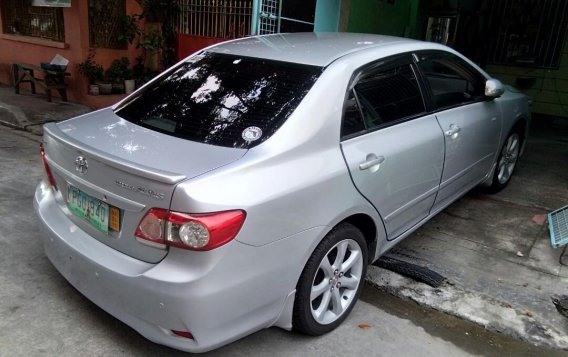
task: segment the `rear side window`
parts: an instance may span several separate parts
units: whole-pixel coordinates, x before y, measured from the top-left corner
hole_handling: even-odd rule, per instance
[[[148,87],[118,110],[116,114],[129,121],[148,128],[188,140],[228,147],[249,148],[257,145],[269,138],[287,119],[310,89],[323,69],[319,67],[222,54],[206,53],[191,58],[163,78]]]
[[[349,95],[343,122],[342,136],[353,135],[362,130],[370,130],[374,128],[416,116],[425,112],[425,106],[416,76],[410,64],[405,64],[386,68],[378,68],[363,74]]]

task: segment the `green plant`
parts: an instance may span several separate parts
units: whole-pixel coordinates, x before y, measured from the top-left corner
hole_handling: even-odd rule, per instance
[[[122,83],[126,79],[132,78],[132,72],[129,68],[130,63],[128,57],[122,57],[119,59],[114,59],[110,66],[105,72],[105,77],[109,83]]]
[[[161,63],[163,67],[168,67],[176,62],[175,52],[176,44],[176,30],[175,19],[179,18],[180,10],[180,1],[156,0],[137,0],[142,9],[141,19],[144,18],[150,22],[160,22],[160,29],[159,33],[160,37],[160,49]]]
[[[87,78],[90,84],[95,84],[96,81],[103,79],[103,67],[94,60],[95,53],[95,49],[90,49],[87,58],[82,62],[75,65],[79,73]]]
[[[152,52],[160,50],[162,46],[162,39],[161,35],[159,31],[156,27],[151,27],[141,35],[135,48],[140,48],[148,52]]]
[[[166,0],[138,0],[137,2],[139,3],[142,9],[142,16],[151,22],[163,22],[168,20],[169,12],[169,8],[173,2]]]
[[[149,68],[145,66],[145,60],[143,56],[137,56],[136,59],[136,63],[133,65],[132,70],[133,77],[135,80],[137,86],[140,86],[153,78],[158,72],[153,71]]]
[[[143,57],[145,66],[152,68],[152,70],[158,70],[162,68],[163,62],[163,58],[160,62],[160,55],[163,51],[163,40],[160,31],[157,26],[153,26],[147,28],[145,32],[140,36],[137,43],[136,48],[141,48],[143,51]]]
[[[141,35],[141,31],[139,25],[140,15],[124,15],[121,19],[121,30],[118,36],[118,41],[131,44],[137,36]]]

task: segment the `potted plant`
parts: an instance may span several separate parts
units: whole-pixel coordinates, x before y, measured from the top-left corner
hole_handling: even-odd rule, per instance
[[[145,66],[145,60],[144,56],[138,56],[135,63],[132,68],[132,72],[136,87],[140,87],[141,86],[150,80],[158,74],[159,72],[153,71],[149,68]]]
[[[112,85],[113,84],[106,81],[104,82],[99,84],[99,90],[101,95],[107,95],[112,94]]]
[[[95,54],[95,50],[91,49],[85,61],[79,63],[75,66],[80,74],[86,77],[89,83],[89,93],[93,95],[99,95],[99,88],[96,82],[103,79],[103,67],[95,62],[94,58]]]
[[[125,93],[125,79],[132,79],[132,73],[129,67],[130,63],[128,57],[122,57],[119,59],[114,59],[110,66],[105,73],[106,80],[111,83],[112,87],[112,91],[115,93]]]
[[[135,91],[136,85],[135,79],[133,79],[133,77],[125,77],[130,79],[124,79],[125,92],[126,94],[130,94]]]

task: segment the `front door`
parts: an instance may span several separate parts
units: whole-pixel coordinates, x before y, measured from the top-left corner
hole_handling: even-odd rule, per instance
[[[444,138],[435,116],[427,113],[414,70],[409,60],[403,59],[363,72],[350,92],[343,121],[341,146],[355,186],[374,206],[382,216],[389,240],[396,238],[428,215],[435,199],[442,172],[444,155]]]
[[[498,102],[491,100],[487,100],[484,94],[486,78],[462,59],[450,53],[433,51],[418,54],[418,65],[423,73],[430,88],[436,112],[436,117],[444,134],[446,151],[445,156],[444,168],[439,191],[435,206],[444,206],[480,183],[489,172],[496,156],[501,128],[501,115]]]

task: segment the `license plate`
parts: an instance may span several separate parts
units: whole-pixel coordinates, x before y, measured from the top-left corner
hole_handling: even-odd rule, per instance
[[[102,232],[108,234],[109,226],[109,216],[110,206],[106,203],[85,193],[73,186],[69,185],[67,198],[69,210],[77,216],[89,222],[93,226]]]

